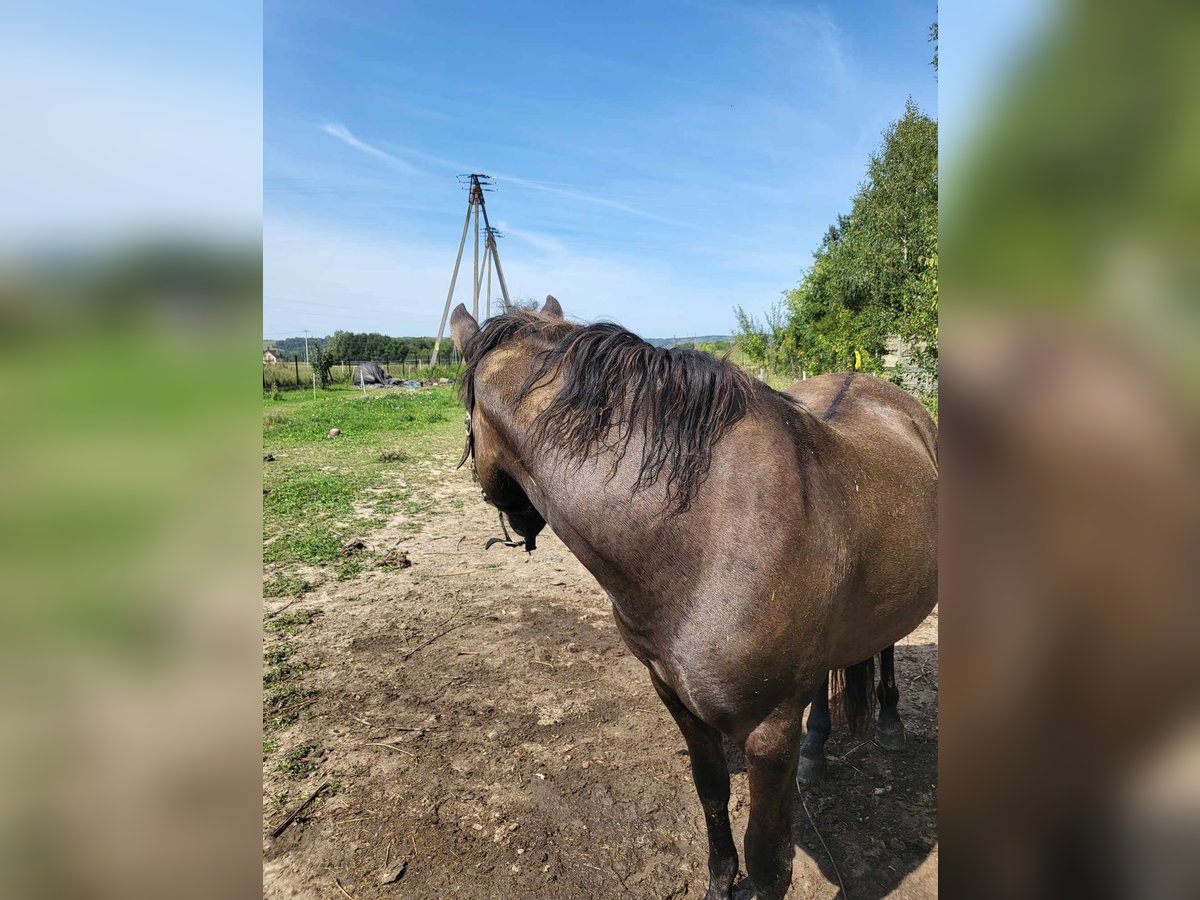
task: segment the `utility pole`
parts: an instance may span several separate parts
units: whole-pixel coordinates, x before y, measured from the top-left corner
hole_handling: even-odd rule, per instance
[[[474,202],[474,285],[472,311],[473,316],[478,323],[479,319],[480,276],[479,245],[480,240],[479,209],[483,202],[482,197],[482,192],[477,179],[472,183],[472,190],[480,192],[479,199]]]
[[[309,346],[308,342],[309,336],[309,330],[304,330],[305,338],[306,365],[310,365],[309,354]]]
[[[484,193],[494,190],[494,182],[488,175],[476,174],[460,175],[459,180],[469,192],[468,207],[445,304],[430,362],[431,367],[436,365],[452,301],[466,240],[473,216],[475,222],[473,297],[472,307],[475,318],[479,321],[479,298],[483,272],[480,267],[479,253],[480,247],[480,234],[479,219],[482,214],[486,234],[484,252],[489,268],[494,262],[505,305],[510,304],[510,300],[486,208]],[[489,280],[489,304],[490,308],[490,284]]]
[[[493,226],[487,225],[485,229],[485,249],[487,296],[486,311],[489,317],[494,314],[491,298],[493,258],[498,262],[498,253],[496,249],[495,239],[503,237],[503,233]]]

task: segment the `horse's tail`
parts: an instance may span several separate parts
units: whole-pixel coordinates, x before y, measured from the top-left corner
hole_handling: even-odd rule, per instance
[[[850,734],[859,734],[872,719],[876,704],[874,685],[874,655],[865,661],[840,669],[833,670],[830,674],[831,709],[834,715],[844,721]]]

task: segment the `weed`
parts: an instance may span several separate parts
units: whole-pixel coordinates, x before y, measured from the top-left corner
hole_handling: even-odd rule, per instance
[[[296,635],[300,629],[311,624],[323,612],[318,609],[306,609],[293,612],[284,612],[272,618],[266,620],[264,627],[268,631],[289,635]]]
[[[298,664],[286,663],[268,668],[263,674],[263,686],[268,687],[274,684],[279,684],[297,674],[318,668],[319,664],[315,662],[308,662]]]
[[[269,693],[264,704],[269,711],[284,711],[297,706],[305,700],[315,696],[316,690],[309,688],[304,688],[294,685],[283,685],[276,688]]]
[[[318,750],[316,744],[304,744],[286,753],[280,762],[278,768],[281,773],[290,777],[298,777],[316,770],[324,753]]]
[[[274,739],[263,739],[262,744],[262,750],[264,759],[277,750],[278,744]]]
[[[299,577],[280,574],[275,576],[272,580],[265,583],[263,589],[264,598],[292,596],[299,597],[313,589],[313,585],[308,581]]]
[[[264,547],[264,563],[279,563],[296,562],[318,565],[328,564],[338,558],[343,540],[327,523],[318,522],[300,526],[304,530],[296,532],[285,532]]]
[[[264,663],[269,666],[278,666],[287,662],[299,647],[293,642],[284,640],[264,652]]]
[[[361,562],[353,560],[349,560],[339,565],[336,576],[338,581],[346,581],[356,576],[362,572],[364,567]]]

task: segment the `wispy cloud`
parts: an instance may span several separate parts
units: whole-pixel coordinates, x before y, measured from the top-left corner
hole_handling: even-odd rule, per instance
[[[571,190],[546,183],[507,174],[497,174],[495,178],[511,184],[577,201],[596,205],[675,227],[705,230],[695,223],[681,221],[661,216],[629,205],[624,203],[594,194],[577,190]]]
[[[564,242],[550,235],[539,232],[527,230],[515,227],[504,221],[497,221],[497,226],[503,235],[523,242],[548,255],[566,255],[569,251]]]
[[[361,152],[386,162],[403,172],[413,175],[423,175],[424,171],[410,163],[358,138],[345,126],[339,123],[326,123],[321,126],[322,131],[342,141],[351,147]]]

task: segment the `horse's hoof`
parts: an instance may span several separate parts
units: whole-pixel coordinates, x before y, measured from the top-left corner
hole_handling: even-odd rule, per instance
[[[820,781],[825,777],[827,763],[825,758],[812,758],[801,756],[798,765],[796,779],[798,785],[811,785]]]
[[[875,738],[877,743],[884,749],[890,751],[897,751],[903,748],[905,734],[903,724],[898,721],[881,721],[877,723]]]
[[[732,900],[733,896],[733,883],[734,879],[731,877],[720,877],[714,876],[710,881],[706,892],[704,896],[704,900]]]

